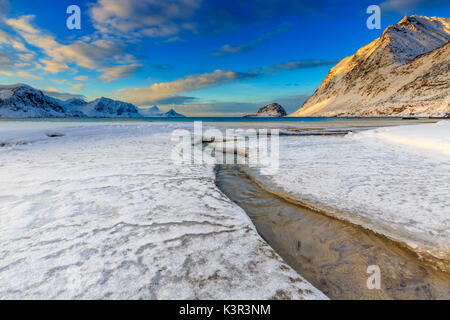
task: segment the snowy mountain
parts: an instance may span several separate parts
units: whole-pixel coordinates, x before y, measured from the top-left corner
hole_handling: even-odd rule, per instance
[[[313,95],[306,101],[302,107],[289,116],[445,116],[450,114],[450,18],[445,18],[418,16],[413,16],[402,18],[398,24],[388,27],[378,39],[360,49],[352,56],[346,58],[330,70],[326,78]]]
[[[138,108],[131,104],[120,101],[110,99],[102,97],[91,102],[86,103],[79,106],[80,110],[88,117],[120,117],[131,118],[142,117],[139,112]]]
[[[85,105],[88,103],[85,100],[77,98],[71,98],[71,99],[64,101],[63,102],[64,106],[68,107],[69,106],[76,107],[74,106],[80,107]]]
[[[24,84],[17,84],[15,85],[0,85],[0,117],[11,118],[55,117],[87,117],[114,118],[118,117],[129,118],[136,118],[144,116],[140,113],[144,110],[138,108],[132,104],[103,97],[90,102],[78,98],[74,98],[64,101],[50,97],[41,91]],[[156,106],[150,110],[158,117],[185,117],[172,110],[165,113],[160,111]]]
[[[84,115],[80,111],[71,109],[69,110],[65,109],[61,101],[44,95],[41,91],[24,84],[17,84],[15,85],[0,85],[0,117],[22,118],[33,117],[79,117]]]
[[[143,116],[148,117],[158,117],[163,115],[164,114],[157,106],[153,106],[153,107],[146,109],[141,109],[140,112]]]
[[[173,109],[172,109],[167,112],[163,114],[167,117],[172,117],[170,118],[177,117],[186,117],[183,115],[178,113]]]
[[[176,112],[172,109],[170,111],[166,112],[160,110],[157,106],[153,106],[153,107],[146,109],[140,109],[140,114],[141,114],[145,117],[185,117],[185,116]]]

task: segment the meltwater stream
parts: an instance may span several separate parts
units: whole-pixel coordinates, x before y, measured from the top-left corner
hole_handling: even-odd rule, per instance
[[[333,299],[450,299],[450,275],[444,272],[438,271],[424,264],[412,253],[398,246],[394,242],[365,229],[324,215],[299,206],[267,191],[253,182],[245,171],[236,165],[219,165],[216,169],[216,184],[227,196],[245,210],[252,220],[261,236],[276,250],[281,257],[312,284]],[[381,290],[367,288],[367,280],[369,276],[366,269],[371,265],[379,265],[381,272]]]

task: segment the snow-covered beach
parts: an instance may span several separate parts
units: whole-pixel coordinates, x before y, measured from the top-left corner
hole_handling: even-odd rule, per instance
[[[192,129],[192,123],[117,122],[78,122],[2,121],[0,129],[0,298],[104,299],[323,299],[327,297],[291,268],[261,239],[245,211],[228,199],[215,185],[214,159],[204,154],[207,163],[188,166],[175,165],[169,156],[174,145],[170,133],[176,129]],[[450,165],[448,152],[450,121],[436,123],[373,129],[342,136],[280,136],[280,168],[278,173],[260,180],[266,186],[315,205],[340,218],[376,231],[444,261],[448,261],[450,204],[448,198]],[[222,124],[238,128],[242,124]]]
[[[294,271],[260,238],[246,213],[222,194],[215,186],[213,165],[175,166],[170,159],[171,144],[169,135],[174,128],[189,127],[189,124],[145,123],[108,123],[2,122],[0,128],[0,218],[0,299],[30,298],[35,299],[327,299],[324,295]],[[63,136],[53,138],[46,136],[55,134]]]
[[[375,231],[407,246],[427,259],[432,259],[448,272],[450,256],[450,122],[445,120],[435,124],[424,124],[374,129],[350,134],[343,137],[337,136],[315,137],[285,137],[280,146],[280,168],[277,175],[265,177],[257,174],[256,178],[269,188],[304,202],[331,215]]]

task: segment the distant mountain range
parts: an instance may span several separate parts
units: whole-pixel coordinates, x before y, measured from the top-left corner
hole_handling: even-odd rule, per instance
[[[118,117],[127,118],[154,117],[184,117],[183,115],[176,113],[173,109],[167,112],[162,112],[155,106],[149,109],[140,109],[132,104],[103,97],[89,102],[83,100],[78,98],[74,98],[64,101],[48,96],[41,91],[24,84],[17,84],[15,85],[0,85],[0,117],[9,118],[63,117],[87,117],[114,118]]]
[[[166,112],[160,110],[157,106],[154,106],[148,109],[139,109],[140,114],[146,117],[185,117],[185,116],[176,112],[172,108],[170,111]]]
[[[450,18],[445,18],[418,16],[413,15],[402,19],[398,24],[388,27],[378,39],[360,49],[353,55],[344,59],[331,70],[323,82],[311,97],[306,101],[302,107],[289,116],[436,116],[441,117],[450,115]]]

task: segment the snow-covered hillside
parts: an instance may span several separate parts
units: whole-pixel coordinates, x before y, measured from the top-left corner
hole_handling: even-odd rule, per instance
[[[0,85],[0,117],[9,118],[25,118],[48,117],[88,117],[111,118],[115,117],[130,118],[138,118],[143,116],[144,110],[138,108],[132,104],[103,97],[90,102],[87,102],[78,98],[74,98],[64,101],[47,96],[41,91],[24,84],[18,84],[14,85]],[[183,117],[183,115],[176,113],[173,109],[165,113],[161,112],[157,108],[154,116],[163,117]]]
[[[170,111],[166,112],[160,110],[157,106],[153,106],[153,107],[146,109],[140,109],[140,114],[144,116],[145,117],[171,117],[169,118],[176,117],[185,117],[185,116],[176,112],[172,108]]]
[[[164,116],[169,117],[186,117],[183,115],[178,113],[173,109],[169,110],[168,112],[164,113]]]
[[[402,19],[398,24],[389,27],[384,31],[381,37],[360,49],[352,56],[345,58],[331,70],[322,84],[300,109],[295,112],[290,116],[443,116],[450,115],[450,18],[445,18],[418,16],[413,16]]]

